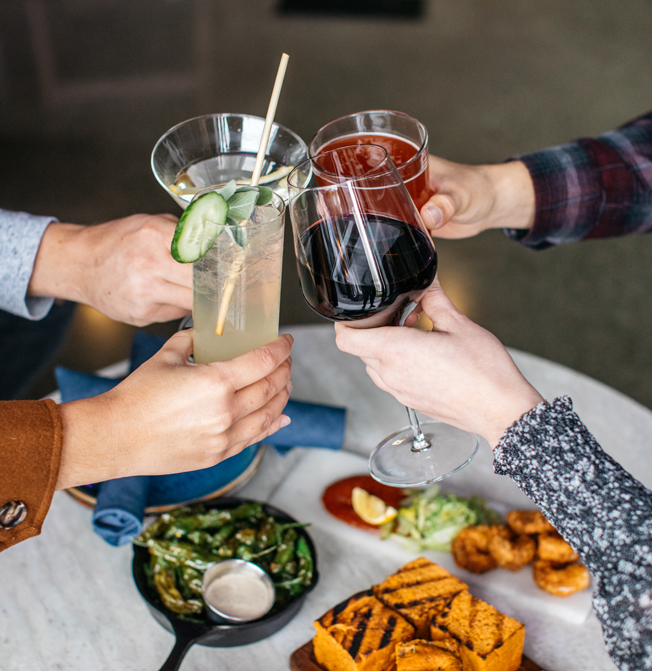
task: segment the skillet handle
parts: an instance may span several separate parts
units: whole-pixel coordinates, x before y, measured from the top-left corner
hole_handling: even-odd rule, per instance
[[[191,646],[199,637],[192,627],[187,626],[182,620],[178,620],[172,623],[176,638],[174,646],[167,659],[159,671],[178,671],[179,668],[187,652]]]

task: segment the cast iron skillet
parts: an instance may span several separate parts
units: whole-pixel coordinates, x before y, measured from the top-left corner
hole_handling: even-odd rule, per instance
[[[296,531],[305,537],[314,560],[314,568],[312,582],[302,593],[282,610],[254,621],[240,624],[214,624],[207,620],[205,624],[184,619],[164,606],[154,588],[150,588],[144,569],[149,560],[149,552],[147,548],[135,545],[132,569],[137,588],[156,620],[165,628],[176,636],[176,642],[168,658],[159,671],[177,671],[190,646],[196,643],[202,645],[214,647],[231,647],[249,644],[264,639],[282,628],[297,614],[306,596],[315,586],[318,580],[316,551],[312,540],[304,528]],[[217,499],[204,504],[207,509],[214,508],[229,509],[252,500],[231,497]],[[263,507],[264,512],[282,523],[298,521],[282,511],[264,502]]]

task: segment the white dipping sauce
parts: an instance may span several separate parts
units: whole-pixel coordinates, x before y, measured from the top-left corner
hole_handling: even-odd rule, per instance
[[[228,573],[219,577],[210,583],[204,595],[205,599],[216,609],[228,617],[251,620],[261,617],[270,609],[272,596],[270,590],[260,579],[245,573]]]

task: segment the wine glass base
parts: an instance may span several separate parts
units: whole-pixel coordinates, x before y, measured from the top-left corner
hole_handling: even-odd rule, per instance
[[[412,487],[428,485],[446,478],[468,465],[478,451],[479,445],[478,436],[440,422],[432,421],[421,423],[421,428],[425,436],[430,442],[432,447],[419,451],[413,450],[414,435],[411,428],[407,427],[385,438],[374,450],[369,460],[369,471],[373,478],[383,484],[396,487]]]

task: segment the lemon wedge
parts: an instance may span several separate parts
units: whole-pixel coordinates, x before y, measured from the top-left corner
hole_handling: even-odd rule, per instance
[[[378,526],[390,521],[396,517],[397,511],[392,507],[387,505],[379,498],[370,494],[365,490],[355,486],[352,491],[352,506],[357,515],[365,522],[372,525]]]

